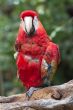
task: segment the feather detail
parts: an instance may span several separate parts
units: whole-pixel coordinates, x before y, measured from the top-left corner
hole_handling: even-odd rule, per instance
[[[18,55],[18,52],[15,52],[14,55],[14,59],[16,59]]]
[[[49,81],[50,80],[51,82],[57,70],[57,66],[58,66],[57,62],[54,60],[52,60],[51,65],[51,73]]]
[[[41,77],[44,78],[45,76],[49,77],[50,75],[51,69],[51,65],[47,63],[45,59],[42,60],[41,69]]]

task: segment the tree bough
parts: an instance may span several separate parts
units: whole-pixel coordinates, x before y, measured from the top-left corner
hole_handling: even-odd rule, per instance
[[[43,88],[39,90],[35,91],[31,97],[32,98],[28,98],[26,95],[26,93],[22,94],[19,94],[6,97],[2,96],[0,96],[0,110],[73,110],[73,80],[70,81],[61,85],[54,86]]]

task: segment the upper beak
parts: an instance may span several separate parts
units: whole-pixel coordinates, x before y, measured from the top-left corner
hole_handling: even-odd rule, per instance
[[[24,20],[24,24],[26,33],[29,35],[31,32],[33,28],[33,21],[32,17],[28,16],[30,17],[25,17]]]

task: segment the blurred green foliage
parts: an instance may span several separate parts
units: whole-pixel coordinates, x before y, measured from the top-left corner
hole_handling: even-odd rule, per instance
[[[15,61],[13,56],[14,52],[14,45],[15,41],[18,31],[20,21],[19,16],[19,15],[21,12],[21,11],[30,9],[35,10],[39,13],[39,17],[47,32],[53,40],[53,41],[59,45],[61,54],[61,63],[58,70],[56,75],[54,78],[54,83],[56,84],[60,84],[65,82],[73,78],[73,0],[0,0],[0,95],[8,95],[17,93],[22,92],[24,92],[24,88],[20,82],[20,81],[17,80],[16,75],[16,68]]]

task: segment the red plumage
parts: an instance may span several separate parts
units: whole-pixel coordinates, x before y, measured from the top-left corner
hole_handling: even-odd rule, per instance
[[[20,19],[21,17],[22,19],[26,16],[30,16],[31,15],[34,19],[34,16],[38,16],[38,13],[34,11],[30,10],[25,10],[27,11],[23,11],[20,15]]]
[[[47,67],[44,67],[43,60],[45,60],[47,65],[50,64],[50,65],[54,65],[55,66],[51,66],[51,71],[54,71],[54,68],[56,71],[56,68],[58,65],[60,61],[60,55],[59,51],[58,46],[51,41],[42,25],[38,19],[38,27],[35,33],[29,37],[23,29],[21,24],[20,26],[17,38],[16,37],[15,47],[18,52],[17,58],[16,61],[17,66],[18,70],[18,72],[20,79],[25,87],[28,89],[31,87],[36,87],[41,86],[44,82],[43,78],[46,76],[47,77],[48,77],[48,73],[46,69],[45,68]],[[26,16],[32,16],[34,19],[34,16],[37,16],[37,13],[33,11],[29,10],[27,11],[22,12],[20,16],[22,19]],[[50,80],[50,78],[51,77],[53,73],[50,74],[50,77],[48,79]]]

